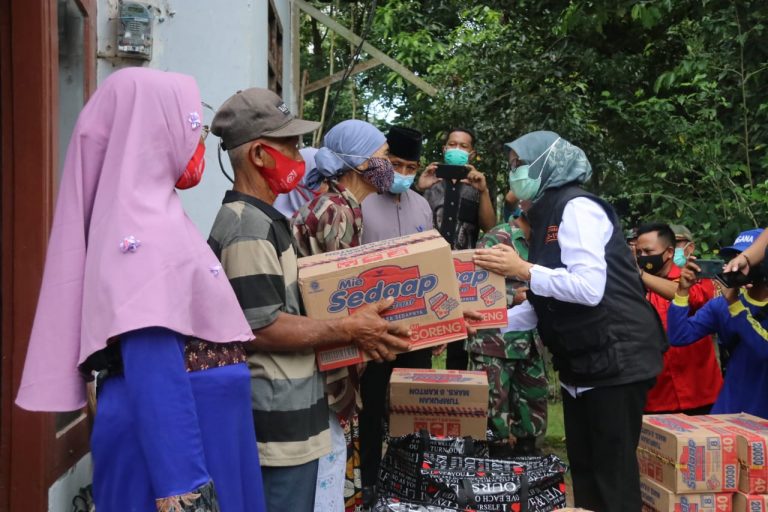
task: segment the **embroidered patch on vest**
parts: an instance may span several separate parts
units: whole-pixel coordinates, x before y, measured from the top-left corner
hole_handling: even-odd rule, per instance
[[[557,242],[558,238],[558,234],[559,226],[553,225],[547,227],[546,237],[545,240],[545,244],[551,243],[553,242]]]

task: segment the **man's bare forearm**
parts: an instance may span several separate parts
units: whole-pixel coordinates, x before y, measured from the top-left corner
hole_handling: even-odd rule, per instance
[[[337,343],[348,343],[352,341],[348,331],[344,328],[343,319],[325,320],[318,320],[305,317],[281,312],[277,318],[272,324],[254,331],[255,339],[249,343],[252,348],[262,351],[275,352],[293,352],[324,347]]]

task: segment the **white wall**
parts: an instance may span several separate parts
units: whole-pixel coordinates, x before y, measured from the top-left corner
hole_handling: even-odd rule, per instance
[[[141,65],[189,74],[197,79],[203,101],[216,108],[238,89],[267,86],[267,57],[268,35],[267,26],[268,0],[147,0],[145,4],[154,6],[154,48],[151,62],[110,58],[114,51],[118,0],[98,0],[98,76],[99,82],[115,70],[128,65]],[[207,140],[206,169],[202,183],[193,189],[179,193],[188,214],[206,238],[224,194],[231,185],[221,173],[216,154],[218,139],[211,134]],[[292,91],[290,0],[274,0],[283,30],[283,90],[287,105],[291,105],[290,96]],[[227,156],[223,152],[222,157],[227,172],[232,175]],[[213,114],[205,109],[205,124],[210,124]]]
[[[98,44],[97,78],[99,83],[117,69],[130,66],[144,66],[189,74],[196,77],[203,101],[216,108],[239,89],[267,86],[268,0],[146,0],[142,3],[152,6],[155,15],[153,56],[150,61],[116,58],[115,54],[118,7],[118,0],[98,0],[97,36]],[[231,186],[219,169],[216,153],[218,139],[212,135],[207,140],[206,170],[202,183],[195,188],[180,193],[187,212],[206,238],[225,192]],[[62,512],[71,510],[73,498],[79,489],[91,481],[91,459],[89,454],[59,478],[49,490],[49,511]],[[283,29],[283,88],[287,105],[292,103],[290,0],[274,0]],[[206,124],[210,124],[213,113],[203,109]],[[222,158],[231,176],[227,156],[223,153]]]
[[[49,489],[48,496],[48,512],[71,512],[73,508],[72,500],[79,493],[80,489],[91,483],[92,467],[92,460],[89,452],[55,482]]]

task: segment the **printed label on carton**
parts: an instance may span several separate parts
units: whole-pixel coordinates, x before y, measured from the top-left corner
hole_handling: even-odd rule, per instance
[[[330,295],[328,308],[328,312],[332,314],[348,311],[350,314],[366,304],[374,303],[392,296],[395,300],[393,305],[381,315],[390,320],[399,320],[423,315],[427,313],[426,295],[437,287],[438,279],[434,274],[420,275],[419,266],[413,266],[405,268],[394,265],[385,265],[364,271],[355,277],[346,277],[338,281],[337,289]]]
[[[717,492],[730,492],[736,490],[738,481],[738,464],[733,448],[735,440],[733,433],[726,430],[709,428],[698,420],[682,415],[653,415],[644,417],[638,449],[638,458],[642,474],[662,484],[676,493]]]
[[[487,421],[485,417],[470,417],[472,418],[449,416],[408,414],[390,414],[389,427],[391,436],[401,436],[426,429],[433,435],[438,436],[457,437],[470,436],[477,439],[485,439],[486,435]]]
[[[319,319],[341,318],[353,314],[363,306],[391,297],[395,302],[381,315],[387,320],[410,329],[411,333],[409,350],[420,349],[466,338],[467,334],[450,248],[437,231],[430,231],[299,259],[299,287],[308,317]],[[368,360],[369,356],[350,344],[342,347],[334,347],[317,351],[318,367],[324,371]]]
[[[482,320],[469,320],[470,325],[480,328],[494,328],[507,327],[507,316],[506,287],[504,277],[476,266],[473,260],[474,250],[453,251],[453,261],[459,288],[460,299],[465,309],[476,311],[482,316]]]
[[[402,435],[425,428],[438,435],[468,435],[484,437],[487,424],[488,394],[488,386],[487,375],[483,372],[447,370],[395,368],[390,379],[389,395],[390,413],[390,434],[395,435]]]
[[[675,494],[657,482],[643,476],[640,481],[640,486],[643,509],[655,512],[731,512],[733,508],[732,498],[729,493],[711,493]]]
[[[720,433],[723,441],[723,455],[726,460],[726,483],[730,483],[735,473],[739,491],[748,494],[761,494],[767,492],[768,470],[765,459],[766,446],[768,442],[768,421],[745,413],[735,414],[700,416],[694,417],[690,421],[701,424],[714,431]],[[738,464],[738,470],[734,469]]]
[[[734,512],[768,512],[768,495],[744,494],[746,493],[738,492],[733,495],[733,508]]]

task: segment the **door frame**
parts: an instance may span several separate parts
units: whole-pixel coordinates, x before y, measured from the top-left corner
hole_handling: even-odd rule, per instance
[[[88,451],[88,421],[81,421],[59,432],[55,431],[55,414],[24,411],[13,404],[20,382],[40,286],[53,213],[58,163],[58,34],[57,3],[52,1],[0,0],[0,150],[2,215],[0,253],[2,285],[0,327],[2,357],[0,365],[0,511],[47,511],[49,487]],[[84,16],[85,100],[96,85],[96,0],[75,0]]]

